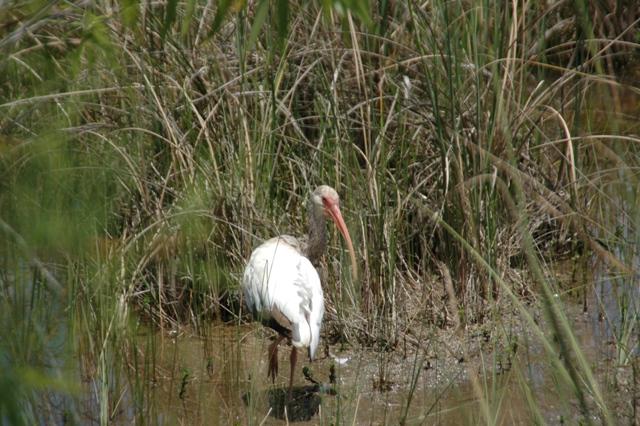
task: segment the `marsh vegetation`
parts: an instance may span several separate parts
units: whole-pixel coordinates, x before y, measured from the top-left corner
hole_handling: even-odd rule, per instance
[[[313,388],[311,424],[529,423],[638,424],[640,389],[638,376],[640,204],[640,75],[638,61],[640,11],[634,1],[374,1],[291,2],[280,0],[233,1],[97,2],[32,0],[0,3],[0,418],[2,424],[98,423],[280,423],[274,404],[286,379],[268,383],[263,363],[269,333],[246,323],[239,289],[240,275],[253,247],[271,235],[303,233],[307,193],[322,182],[337,188],[359,261],[360,277],[352,280],[345,250],[335,237],[322,265],[326,311],[319,361],[308,366],[321,388]],[[312,387],[300,373],[298,388]]]

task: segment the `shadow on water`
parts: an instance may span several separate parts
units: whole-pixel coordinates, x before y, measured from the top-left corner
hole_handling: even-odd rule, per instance
[[[276,388],[266,391],[266,398],[270,408],[269,415],[281,420],[286,420],[295,422],[311,420],[319,411],[322,400],[320,394],[320,387],[317,385],[309,385],[305,386],[293,386],[290,399],[287,387]],[[252,396],[249,391],[243,395],[243,402],[248,406],[250,405]]]

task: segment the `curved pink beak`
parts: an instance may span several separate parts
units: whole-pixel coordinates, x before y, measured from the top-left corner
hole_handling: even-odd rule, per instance
[[[355,281],[358,275],[357,268],[355,253],[349,232],[344,221],[339,208],[337,204],[325,202],[325,209],[326,211],[335,223],[346,242],[350,255],[352,267],[352,276]]]

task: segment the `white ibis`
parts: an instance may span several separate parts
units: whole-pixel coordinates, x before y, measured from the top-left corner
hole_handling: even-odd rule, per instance
[[[325,220],[328,216],[334,221],[346,242],[352,260],[352,273],[355,279],[357,274],[355,254],[350,236],[339,208],[339,196],[333,188],[322,184],[312,192],[309,203],[308,234],[305,238],[299,240],[289,235],[283,235],[269,239],[254,250],[244,271],[242,286],[246,303],[254,318],[276,331],[279,335],[269,348],[269,367],[268,374],[274,381],[278,371],[278,345],[285,337],[292,346],[290,363],[289,399],[291,396],[294,370],[297,359],[297,348],[308,348],[309,359],[313,360],[319,341],[320,330],[324,312],[323,293],[319,275],[315,268],[326,247],[327,240]]]

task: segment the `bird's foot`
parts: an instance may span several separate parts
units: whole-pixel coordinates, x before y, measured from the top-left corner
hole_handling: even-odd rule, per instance
[[[268,374],[268,378],[270,378],[274,383],[278,373],[278,368],[277,361],[274,363],[270,362]]]
[[[272,344],[269,351],[269,359],[268,378],[271,378],[272,382],[274,382],[278,374],[278,353],[277,344]]]
[[[303,369],[303,374],[306,380],[316,385],[320,384],[319,383],[318,381],[314,379],[311,370],[307,367],[305,366]]]

